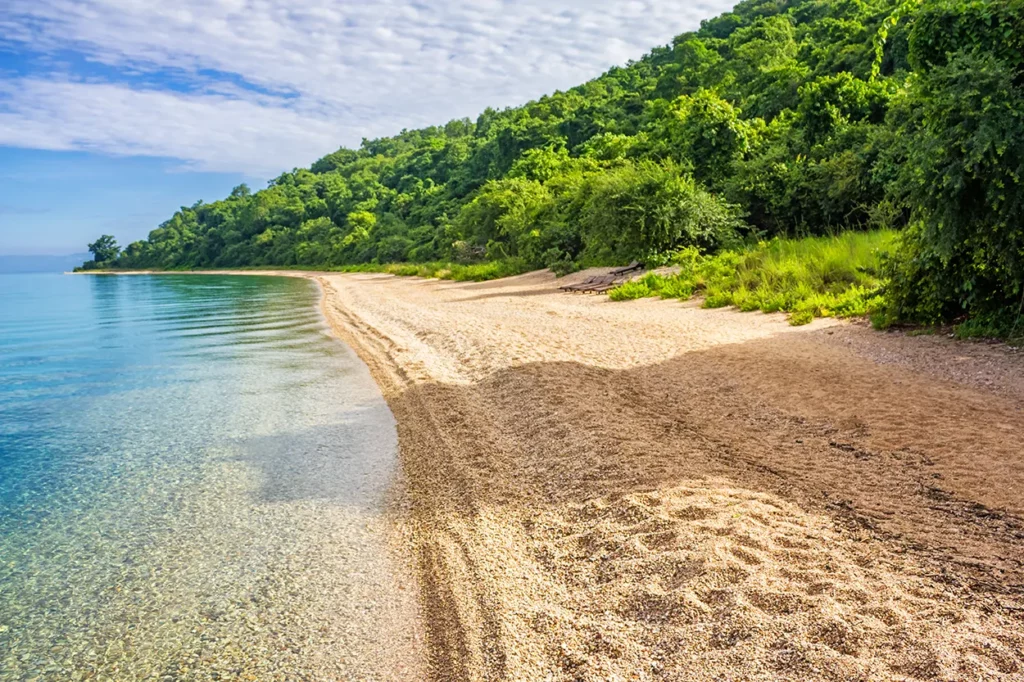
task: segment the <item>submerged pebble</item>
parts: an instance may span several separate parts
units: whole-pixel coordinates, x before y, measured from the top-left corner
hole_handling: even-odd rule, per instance
[[[391,416],[364,367],[343,345],[326,335],[312,282],[282,278],[163,276],[158,277],[58,278],[3,296],[24,303],[13,310],[13,330],[0,336],[0,373],[10,381],[0,382],[0,675],[0,680],[284,680],[389,679],[391,660],[416,646],[399,628],[412,610],[386,546],[384,500],[395,466],[396,437]]]

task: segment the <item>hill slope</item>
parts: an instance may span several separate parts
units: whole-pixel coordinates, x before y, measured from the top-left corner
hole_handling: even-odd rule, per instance
[[[282,174],[258,193],[241,186],[223,201],[184,208],[122,255],[115,266],[179,268],[267,265],[332,267],[372,262],[510,260],[519,268],[592,264],[658,256],[684,246],[713,250],[749,237],[824,233],[847,228],[912,226],[900,256],[890,264],[892,316],[929,321],[968,313],[1006,320],[1020,297],[1024,275],[1024,233],[1011,220],[1024,208],[1023,26],[1020,0],[984,2],[865,0],[750,0],[638,60],[578,87],[514,108],[375,140],[328,154],[310,167]]]

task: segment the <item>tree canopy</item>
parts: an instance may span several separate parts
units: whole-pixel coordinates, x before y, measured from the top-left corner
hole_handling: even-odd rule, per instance
[[[88,249],[92,254],[94,258],[94,262],[98,264],[114,262],[120,254],[120,249],[114,237],[110,235],[103,235],[94,242],[88,245]]]

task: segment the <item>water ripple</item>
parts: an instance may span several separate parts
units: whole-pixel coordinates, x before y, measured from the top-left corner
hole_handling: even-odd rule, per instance
[[[325,334],[312,282],[279,278],[168,275],[136,277],[0,276],[0,572],[0,680],[187,679],[334,680],[344,676],[332,647],[344,637],[337,624],[358,617],[346,566],[360,575],[380,574],[375,558],[380,551],[362,530],[377,511],[394,464],[396,443],[391,416],[362,365]]]

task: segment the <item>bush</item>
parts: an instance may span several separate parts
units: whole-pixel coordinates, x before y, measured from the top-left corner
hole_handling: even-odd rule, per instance
[[[408,253],[414,244],[408,239],[400,236],[392,236],[384,239],[378,244],[376,252],[376,257],[379,262],[398,262],[407,260]]]
[[[444,279],[451,279],[457,281],[483,281],[513,276],[527,272],[529,268],[526,262],[516,257],[504,260],[470,265],[453,265],[442,275],[440,271],[434,275]]]
[[[480,190],[475,199],[462,207],[455,222],[455,229],[472,239],[471,244],[489,244],[489,251],[500,248],[505,257],[516,254],[519,240],[535,227],[540,213],[551,205],[551,193],[539,182],[521,177],[514,177],[496,181],[490,181]]]
[[[516,257],[503,260],[472,264],[438,262],[415,264],[398,263],[382,264],[364,264],[341,266],[333,269],[340,272],[378,272],[401,276],[413,276],[461,281],[484,281],[522,274],[530,269],[525,261]]]
[[[685,246],[696,246],[706,251],[737,243],[737,233],[743,225],[739,209],[703,189],[690,177],[681,173],[673,163],[662,164],[646,161],[638,163],[627,163],[616,169],[594,176],[583,190],[585,195],[580,212],[579,220],[588,255],[598,261],[615,262],[635,259],[644,260],[654,254]]]
[[[792,313],[789,318],[790,324],[794,326],[800,326],[808,324],[814,320],[814,314],[810,311],[803,310],[801,311],[797,311]]]
[[[576,271],[579,269],[579,265],[571,259],[569,255],[556,248],[552,248],[545,252],[542,258],[544,266],[551,270],[558,278]]]

